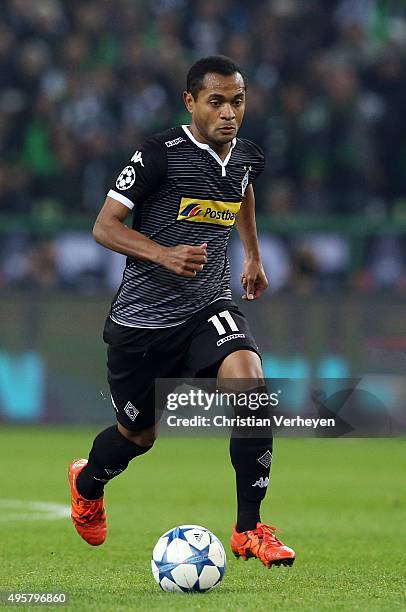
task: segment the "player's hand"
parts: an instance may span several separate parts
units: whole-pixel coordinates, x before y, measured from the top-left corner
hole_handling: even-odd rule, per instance
[[[267,288],[269,284],[263,268],[262,263],[258,260],[251,260],[247,259],[244,263],[244,268],[241,277],[241,283],[245,292],[242,296],[242,300],[253,300],[258,299]]]
[[[204,266],[207,262],[207,243],[204,243],[199,246],[179,245],[175,247],[166,247],[164,250],[159,262],[163,266],[170,271],[182,276],[190,278],[194,278],[198,272],[202,271]]]

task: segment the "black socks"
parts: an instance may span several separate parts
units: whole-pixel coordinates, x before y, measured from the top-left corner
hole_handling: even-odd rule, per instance
[[[257,524],[260,520],[260,505],[265,496],[269,482],[270,469],[272,458],[273,441],[271,427],[258,427],[252,426],[240,427],[234,426],[230,441],[230,453],[231,461],[236,473],[237,505],[237,524],[236,528],[238,532],[255,529]],[[255,411],[236,408],[235,413],[241,417],[270,418],[270,406]],[[246,392],[247,396],[251,393],[266,393],[266,387],[260,387]]]
[[[131,459],[147,452],[153,446],[145,447],[139,446],[125,437],[118,431],[117,426],[111,426],[98,434],[95,439],[91,450],[89,456],[88,464],[83,469],[77,477],[76,484],[79,494],[88,500],[97,499],[103,495],[104,485],[110,480],[124,471],[127,467]]]
[[[238,438],[232,437],[230,441],[230,454],[232,463],[236,473],[237,501],[238,506],[237,521],[237,531],[240,532],[255,529],[257,524],[260,520],[260,505],[265,496],[269,481],[270,467],[272,459],[272,438],[257,439],[251,438]]]

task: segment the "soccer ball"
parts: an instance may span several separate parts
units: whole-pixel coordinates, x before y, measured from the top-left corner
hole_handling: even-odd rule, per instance
[[[183,525],[169,530],[160,537],[153,550],[151,564],[153,576],[161,588],[167,592],[205,592],[214,588],[222,581],[226,568],[226,556],[224,548],[219,539],[206,528],[195,525]]]

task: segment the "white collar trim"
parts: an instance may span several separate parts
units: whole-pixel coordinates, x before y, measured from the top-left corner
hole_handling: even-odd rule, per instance
[[[183,125],[181,126],[185,133],[194,144],[200,148],[208,151],[212,156],[219,164],[222,168],[222,176],[226,176],[226,167],[228,163],[232,153],[232,151],[235,146],[237,141],[236,138],[233,139],[231,144],[230,149],[226,157],[223,161],[219,156],[208,144],[199,142],[193,135],[187,125]]]

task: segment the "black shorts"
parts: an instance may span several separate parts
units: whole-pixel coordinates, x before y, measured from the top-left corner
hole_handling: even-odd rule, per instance
[[[129,430],[140,431],[156,423],[154,395],[155,378],[215,378],[221,363],[227,355],[237,350],[243,349],[252,350],[260,356],[259,350],[248,326],[245,316],[231,300],[219,300],[201,310],[182,324],[173,327],[156,329],[132,328],[117,324],[108,317],[104,328],[103,339],[108,345],[108,377],[113,405],[118,422]]]

